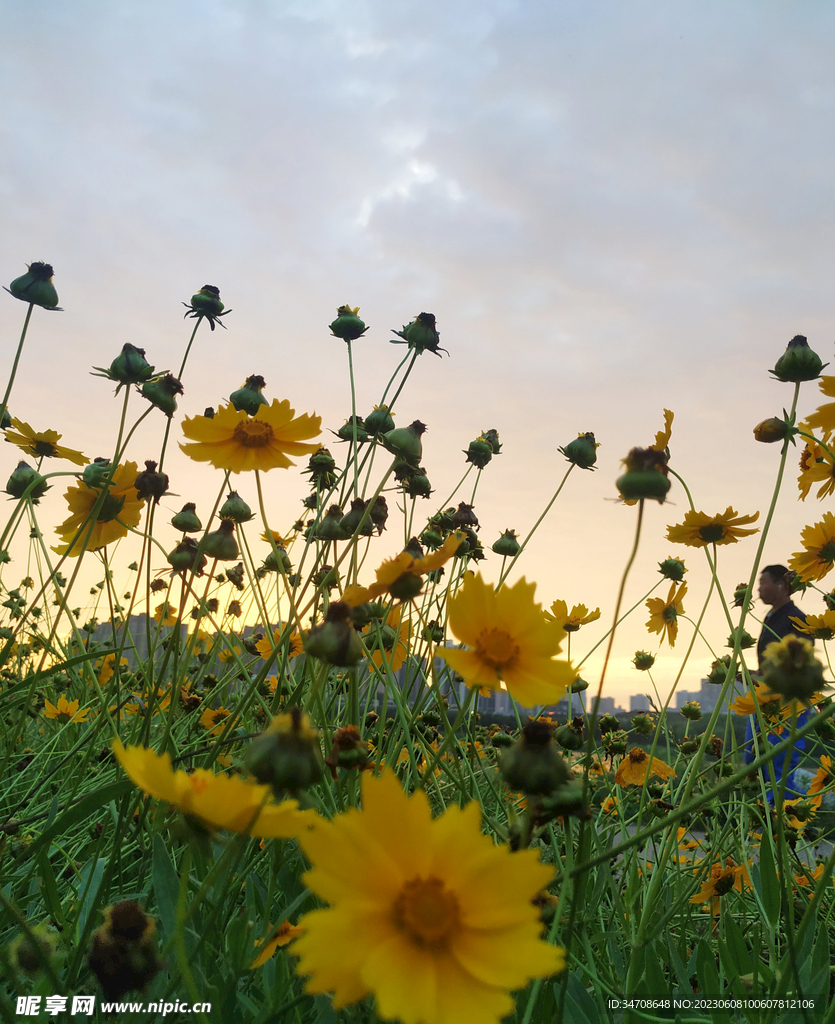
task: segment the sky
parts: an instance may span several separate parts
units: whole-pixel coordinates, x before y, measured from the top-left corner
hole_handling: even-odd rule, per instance
[[[546,607],[557,598],[601,608],[601,619],[575,635],[572,657],[582,656],[608,629],[635,530],[636,510],[619,504],[614,483],[629,448],[651,444],[668,408],[675,412],[670,464],[689,484],[697,510],[766,514],[780,449],[754,442],[752,426],[790,405],[792,389],[767,374],[796,333],[832,361],[835,323],[831,302],[835,165],[835,10],[822,3],[460,0],[456,3],[322,0],[263,4],[238,0],[46,1],[37,8],[0,0],[0,208],[0,276],[11,282],[33,259],[51,262],[64,313],[35,312],[11,401],[12,413],[94,458],[118,425],[119,403],[91,367],[109,365],[126,341],[142,347],[157,368],[177,369],[190,331],[181,306],[204,283],[216,284],[231,312],[226,331],[200,331],[188,364],[176,422],[226,398],[252,372],[265,376],[267,392],[337,429],[351,412],[346,350],[327,328],[340,304],[359,305],[370,330],[354,347],[358,411],[371,411],[403,352],[387,341],[420,311],[434,312],[448,357],[421,356],[399,405],[398,423],[425,421],[424,460],[435,491],[416,513],[431,515],[465,470],[462,448],[487,428],[498,429],[504,450],[483,472],[475,504],[486,549],[508,527],[524,536],[550,499],[567,467],[557,448],[587,430],[601,443],[595,472],[575,471],[518,564]],[[690,568],[685,613],[698,616],[710,583],[702,552],[670,545],[664,534],[690,507],[676,482],[665,504],[647,507],[639,550],[625,589],[629,607],[658,581],[657,562],[673,554]],[[831,501],[798,503],[793,449],[762,563],[785,562]],[[604,693],[621,701],[648,687],[630,663],[636,649],[658,650],[641,604],[618,632]],[[170,448],[171,513],[186,499],[211,504],[221,478]],[[303,479],[295,469],[267,477],[273,527],[287,526],[300,514]],[[749,576],[757,537],[720,549],[719,576],[728,591]],[[654,678],[663,698],[675,679],[693,628],[682,622],[675,650],[661,650]],[[4,293],[0,297],[0,342],[10,362],[26,307]],[[161,413],[142,423],[127,454],[140,463],[157,455],[164,426]],[[698,639],[679,686],[696,690],[713,657]],[[717,604],[707,611],[703,631],[718,652],[728,629]],[[66,517],[61,485],[41,502],[44,524]],[[821,404],[815,383],[801,390],[800,417]],[[582,668],[596,686],[602,647]],[[818,594],[798,601],[807,613],[824,610]],[[487,578],[498,578],[499,558],[480,565]],[[251,481],[239,479],[241,495],[254,503]],[[385,538],[379,559],[396,549],[396,538]],[[7,452],[0,473],[16,465],[16,450]]]

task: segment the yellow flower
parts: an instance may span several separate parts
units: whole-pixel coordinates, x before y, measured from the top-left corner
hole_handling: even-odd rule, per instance
[[[712,867],[709,875],[703,882],[700,891],[689,900],[695,904],[710,901],[713,915],[717,915],[720,911],[720,897],[735,889],[741,892],[743,876],[748,883],[747,871],[744,866],[735,865],[731,858],[727,858],[725,868],[718,860]]]
[[[789,567],[798,573],[803,582],[819,580],[829,573],[835,561],[835,516],[830,512],[825,512],[821,522],[804,528],[801,535],[801,541],[806,551],[793,554],[789,561]]]
[[[100,496],[101,492],[81,482],[68,488],[65,495],[71,514],[56,530],[64,543],[53,548],[57,553],[77,558],[84,550],[96,550],[126,535],[129,528],[137,527],[145,501],[138,498],[134,483],[137,477],[137,463],[128,461],[116,468],[108,491],[92,525],[88,520]]]
[[[677,621],[678,615],[683,614],[683,598],[687,591],[687,584],[683,584],[676,590],[677,584],[673,582],[666,600],[659,598],[647,599],[646,604],[651,616],[646,625],[650,632],[661,634],[662,642],[666,638],[671,648],[675,645],[677,634],[678,625]]]
[[[261,535],[261,539],[267,542],[273,541],[276,546],[287,549],[295,539],[296,534],[294,533],[285,537],[276,531],[265,531]]]
[[[298,926],[292,926],[289,921],[284,921],[272,934],[269,939],[256,941],[256,946],[262,947],[256,958],[249,966],[250,970],[257,968],[266,962],[274,953],[276,949],[287,945],[303,933],[304,929]]]
[[[211,709],[207,708],[200,717],[200,724],[209,731],[210,734],[216,734],[222,731],[224,727],[224,720],[231,714],[231,710],[222,707]]]
[[[134,783],[151,796],[168,802],[187,815],[193,815],[206,825],[266,838],[295,838],[315,824],[317,817],[314,811],[300,811],[296,800],[286,800],[278,805],[269,801],[271,790],[267,786],[248,783],[237,776],[217,775],[204,769],[196,769],[191,775],[182,770],[173,771],[169,753],[160,755],[149,749],[137,746],[125,748],[117,737],[113,742],[113,749],[124,770]]]
[[[155,611],[154,618],[162,627],[169,627],[175,625],[178,620],[178,610],[167,601],[165,601],[156,607]]]
[[[267,471],[274,468],[287,468],[295,464],[288,456],[303,456],[319,450],[320,444],[303,443],[303,439],[319,436],[322,417],[306,414],[294,419],[295,411],[287,400],[281,401],[274,399],[270,406],[262,405],[251,418],[244,410],[237,411],[231,403],[220,408],[212,419],[204,416],[185,417],[182,426],[184,435],[195,443],[179,444],[183,451],[193,460],[210,462],[215,467],[236,473],[252,470]]]
[[[554,874],[531,849],[513,853],[481,833],[480,805],[452,806],[433,822],[427,797],[421,790],[408,798],[393,773],[387,770],[380,778],[362,777],[362,811],[352,809],[298,838],[313,868],[303,877],[309,888],[332,906],[308,913],[299,924],[306,930],[293,947],[300,975],[308,975],[307,990],[313,994],[331,993],[335,1010],[374,994],[378,1016],[408,1024],[494,1024],[514,1009],[509,991],[524,987],[531,978],[546,977],[564,968],[564,951],[541,940],[538,910],[532,902]]]
[[[387,593],[398,600],[410,600],[420,592],[422,584],[420,577],[441,567],[453,556],[465,539],[464,533],[456,532],[449,536],[437,550],[418,559],[408,551],[402,552],[394,558],[384,561],[376,571],[376,582],[369,587],[351,586],[345,589],[341,599],[354,608]]]
[[[651,776],[656,776],[665,780],[675,776],[674,769],[658,758],[651,758],[641,747],[635,747],[626,754],[622,759],[615,777],[616,783],[620,785],[643,785],[644,781]]]
[[[820,758],[821,767],[817,769],[809,787],[808,795],[812,795],[827,791],[835,785],[835,775],[832,771],[832,760],[829,756],[824,754]]]
[[[648,447],[657,451],[663,451],[668,447],[671,435],[672,422],[674,418],[674,414],[671,410],[664,409],[664,427],[662,431],[657,432],[655,442]]]
[[[818,481],[823,481],[822,485],[816,494],[819,499],[831,494],[835,488],[835,484],[833,460],[823,448],[813,441],[807,441],[799,461],[800,473],[798,477],[798,484],[801,500],[805,500],[809,493],[813,484]],[[801,429],[807,430],[807,424],[801,424]]]
[[[373,622],[364,628],[362,632],[366,637],[366,648],[372,648],[369,657],[377,667],[382,668],[384,664],[383,651],[391,671],[396,672],[403,664],[409,652],[412,628],[409,620],[401,621],[401,605],[390,610],[379,627]]]
[[[792,616],[790,620],[798,630],[815,638],[828,641],[835,638],[835,610],[828,609],[821,616],[809,614],[804,621]]]
[[[554,660],[560,649],[564,631],[557,623],[546,618],[539,604],[534,603],[535,585],[522,578],[512,587],[502,586],[497,593],[480,575],[467,577],[459,592],[449,602],[449,623],[452,633],[471,650],[436,648],[435,653],[461,675],[469,686],[499,690],[501,680],[512,697],[525,707],[556,703],[577,676],[569,662]]]
[[[824,863],[818,863],[817,867],[809,875],[803,874],[794,874],[793,876],[798,885],[803,886],[811,886],[818,882],[823,875],[824,867]]]
[[[678,543],[696,547],[705,547],[709,544],[724,544],[735,543],[742,537],[757,533],[758,529],[741,529],[743,525],[750,524],[758,519],[759,512],[749,515],[738,516],[734,509],[729,505],[725,512],[712,517],[702,512],[690,511],[685,514],[684,522],[668,527],[667,539],[673,543]]]
[[[749,715],[756,714],[757,704],[765,716],[789,717],[791,713],[790,707],[782,708],[779,695],[772,692],[764,683],[754,682],[753,691],[749,690],[736,697],[729,706],[734,713],[741,715]]]
[[[45,699],[44,716],[57,721],[63,724],[73,721],[79,723],[87,719],[90,712],[88,708],[83,711],[79,711],[79,700],[67,701],[65,696],[61,695],[58,700],[57,705],[54,705],[49,701]]]
[[[582,604],[573,606],[569,614],[566,602],[559,599],[552,603],[550,612],[545,612],[546,618],[553,619],[565,630],[569,632],[577,631],[582,626],[600,618],[600,608],[595,609],[592,613]]]
[[[116,654],[115,653],[106,656],[95,664],[98,671],[98,682],[100,687],[104,687],[109,681],[113,675],[115,670]],[[119,660],[119,667],[128,665],[128,660],[123,657]]]
[[[790,827],[799,832],[805,828],[810,819],[815,816],[822,802],[822,796],[818,795],[813,797],[803,796],[790,800],[783,800],[783,806],[786,820]]]
[[[11,423],[14,430],[6,430],[5,439],[18,447],[26,453],[37,458],[48,457],[53,457],[67,460],[77,465],[86,465],[88,460],[83,454],[77,451],[60,446],[56,443],[63,435],[51,430],[36,432],[26,423],[12,416]]]
[[[273,632],[272,642],[269,638],[264,637],[256,643],[256,649],[263,660],[271,658],[275,649],[281,647],[284,642],[288,643],[287,658],[293,658],[303,653],[303,643],[301,635],[298,630],[293,630],[286,626],[279,626]]]
[[[819,429],[824,433],[828,435],[835,432],[835,402],[822,404],[811,416],[807,417],[806,424],[812,429]],[[835,397],[835,376],[822,376],[819,380],[819,388],[822,394],[828,397]]]

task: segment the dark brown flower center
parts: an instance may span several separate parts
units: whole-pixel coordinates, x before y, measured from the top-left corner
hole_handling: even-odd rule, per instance
[[[240,445],[247,448],[261,448],[268,447],[274,439],[274,432],[271,424],[255,419],[247,419],[240,422],[235,428],[233,436],[235,441]]]
[[[446,889],[442,880],[432,877],[425,879],[416,877],[405,883],[394,902],[393,911],[396,924],[420,945],[436,945],[442,942],[460,922],[460,909],[456,895]]]
[[[699,535],[701,539],[709,543],[714,543],[719,541],[724,538],[725,528],[723,524],[715,523],[710,523],[699,528]]]

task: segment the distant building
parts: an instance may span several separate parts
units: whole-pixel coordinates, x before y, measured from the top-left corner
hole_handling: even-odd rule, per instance
[[[650,701],[647,695],[639,694],[641,695],[632,695],[630,698],[630,714],[642,713],[650,712]]]

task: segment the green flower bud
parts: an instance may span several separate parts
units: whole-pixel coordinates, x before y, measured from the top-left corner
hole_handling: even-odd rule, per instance
[[[356,435],[357,443],[365,442],[369,440],[369,434],[361,417],[350,417],[346,422],[336,433],[339,438],[344,441],[352,442],[354,435],[354,421],[356,424]]]
[[[778,694],[786,700],[808,701],[811,697],[826,687],[823,677],[823,667],[814,654],[812,643],[793,634],[789,634],[780,641],[766,646],[763,664],[761,669],[763,681],[772,693]]]
[[[737,627],[729,637],[725,646],[729,648],[734,649],[738,635],[740,638],[739,650],[744,650],[755,646],[756,642],[754,638],[743,628]]]
[[[230,401],[237,411],[244,411],[254,417],[260,407],[269,405],[262,392],[266,382],[261,375],[252,375],[247,377],[244,386],[230,395]]]
[[[627,471],[617,479],[616,486],[625,500],[656,499],[662,504],[671,485],[668,475],[666,456],[661,452],[650,449],[633,448],[623,461]]]
[[[317,734],[298,707],[293,707],[288,714],[275,717],[268,729],[254,740],[245,753],[245,763],[248,770],[261,784],[271,786],[276,797],[280,798],[288,793],[293,795],[317,782],[321,776],[321,753]]]
[[[8,290],[13,296],[23,301],[37,305],[50,310],[56,310],[58,306],[58,295],[52,283],[53,269],[51,265],[41,262],[34,262],[28,265],[28,272],[22,276],[12,281]]]
[[[12,498],[21,499],[28,492],[28,496],[33,504],[38,504],[40,499],[50,487],[44,477],[24,461],[20,461],[7,482],[6,491]]]
[[[211,285],[206,285],[201,288],[199,292],[192,296],[191,303],[192,308],[206,315],[217,316],[222,313],[224,309],[224,305],[220,298],[220,293],[218,287]]]
[[[664,578],[672,581],[679,582],[683,581],[687,569],[683,560],[675,557],[670,557],[659,563],[659,571]]]
[[[679,743],[679,749],[683,755],[692,755],[699,749],[699,740],[688,738]]]
[[[388,516],[388,509],[386,500],[384,495],[380,494],[376,498],[370,510],[370,519],[379,536],[385,529]]]
[[[168,475],[156,471],[157,462],[149,460],[145,462],[145,470],[138,475],[134,483],[138,498],[145,500],[153,499],[153,503],[157,504],[161,497],[167,492],[169,481]]]
[[[783,578],[789,589],[790,596],[799,592],[805,594],[808,584],[807,582],[803,580],[797,572],[791,570],[785,574]]]
[[[285,550],[282,546],[276,545],[276,551],[270,551],[264,561],[263,568],[268,571],[278,572],[280,571],[286,574],[290,573],[292,569],[292,564]]]
[[[553,736],[553,725],[541,719],[529,723],[523,727],[520,739],[501,754],[500,769],[506,783],[513,790],[517,790],[529,795],[547,795],[572,780],[572,772],[560,754]]]
[[[579,436],[564,447],[558,449],[566,458],[570,462],[582,469],[592,469],[597,459],[596,450],[599,445],[595,440],[595,436],[591,431]]]
[[[363,769],[371,759],[367,741],[362,738],[357,725],[349,725],[336,730],[332,737],[332,748],[325,762],[331,770],[332,775],[336,778],[336,768],[348,769]]]
[[[153,376],[154,367],[145,360],[145,351],[127,343],[123,347],[121,352],[111,364],[109,369],[96,367],[100,374],[123,385],[136,384],[146,381]]]
[[[82,477],[83,482],[89,487],[95,489],[101,489],[106,486],[110,477],[112,469],[112,464],[109,460],[102,458],[97,458],[83,470]]]
[[[500,749],[511,747],[516,742],[512,736],[507,732],[500,729],[490,736],[491,743],[495,748]]]
[[[809,348],[806,337],[798,334],[790,341],[784,354],[780,358],[771,372],[779,381],[796,383],[815,379],[819,377],[822,369],[829,363],[823,364],[819,356]]]
[[[382,619],[387,615],[388,609],[386,605],[378,600],[371,602],[367,602],[352,609],[351,613],[353,624],[357,629],[361,629],[366,626],[375,619]]]
[[[221,520],[219,529],[206,535],[199,544],[201,553],[205,553],[208,557],[225,561],[235,561],[239,556],[239,549],[234,534],[235,523],[231,520]]]
[[[339,505],[334,504],[330,506],[325,516],[318,524],[315,528],[314,532],[316,539],[327,541],[347,539],[350,535],[346,533],[342,526],[343,511]]]
[[[571,722],[557,728],[554,733],[554,737],[558,744],[565,749],[571,751],[575,751],[579,749],[583,746],[583,720],[579,715]]]
[[[499,539],[493,544],[491,550],[500,555],[507,557],[515,557],[521,549],[515,530],[509,529],[503,533]]]
[[[307,654],[338,667],[349,667],[357,664],[365,655],[362,643],[352,624],[350,607],[343,602],[337,600],[329,606],[324,622],[310,630],[304,637],[304,649]]]
[[[621,754],[625,753],[629,740],[628,734],[625,730],[619,729],[608,734],[607,749],[610,754]]]
[[[638,671],[647,671],[655,664],[655,656],[648,652],[644,651],[637,651],[633,659],[633,663]]]
[[[371,536],[374,531],[370,515],[366,516],[367,502],[360,498],[354,498],[350,510],[340,519],[340,527],[345,537],[352,537],[362,522],[359,536]]]
[[[352,308],[346,304],[338,308],[337,317],[329,326],[333,335],[347,342],[356,340],[362,336],[368,328],[358,315],[359,307]]]
[[[364,425],[369,435],[374,436],[388,432],[394,428],[393,414],[391,414],[389,409],[386,405],[374,406],[373,410],[364,420]]]
[[[197,575],[201,575],[207,560],[205,555],[200,553],[197,541],[192,538],[184,538],[166,557],[175,572],[193,571]]]
[[[230,519],[237,523],[243,523],[248,522],[254,518],[254,514],[248,504],[241,498],[237,492],[233,491],[228,496],[226,500],[220,509],[219,516],[223,519]]]
[[[320,569],[311,576],[311,581],[317,588],[329,591],[340,585],[340,577],[338,571],[333,567],[329,565],[322,565]]]
[[[711,667],[710,671],[706,678],[707,682],[714,685],[723,685],[731,664],[731,656],[727,655],[713,661]]]
[[[183,387],[181,382],[171,374],[167,374],[162,377],[156,378],[146,382],[141,388],[141,394],[170,418],[177,409],[176,394],[183,394]]]
[[[432,490],[430,482],[423,467],[419,467],[418,472],[412,472],[403,479],[402,484],[405,494],[410,497],[421,497],[426,498],[430,497]]]
[[[185,504],[179,513],[175,514],[170,521],[172,526],[176,529],[186,533],[193,533],[202,530],[202,524],[195,511],[196,506],[195,503],[191,502]]]
[[[746,582],[742,582],[735,588],[733,597],[734,597],[733,607],[743,607],[745,596],[748,591],[748,585]]]
[[[436,644],[443,642],[444,638],[444,631],[437,621],[434,619],[428,622],[423,628],[421,632],[422,638]]]
[[[481,438],[486,441],[491,445],[494,455],[500,454],[502,446],[499,440],[499,435],[496,429],[492,428],[482,433]]]
[[[420,534],[420,541],[425,547],[431,551],[435,550],[442,546],[444,539],[443,535],[436,530],[428,528]]]
[[[645,736],[650,735],[654,731],[655,725],[654,719],[648,714],[639,713],[630,720],[633,728],[638,735]]]
[[[582,818],[591,815],[583,799],[584,789],[582,781],[575,779],[559,787],[542,799],[537,810],[536,819],[537,825],[542,825],[558,817],[564,817],[573,816]]]
[[[325,447],[321,447],[308,459],[308,468],[303,472],[311,477],[311,481],[315,486],[317,490],[330,490],[336,482],[336,476],[335,472],[336,464],[330,452]]]
[[[702,713],[699,702],[695,701],[687,701],[680,709],[680,714],[687,719],[695,721],[701,719]]]
[[[415,467],[419,466],[422,456],[422,446],[421,437],[426,429],[426,425],[417,420],[407,427],[390,430],[383,435],[383,444],[390,452]]]
[[[605,714],[600,717],[597,724],[602,737],[620,729],[620,722],[618,718],[609,714]]]
[[[578,693],[582,692],[588,688],[589,684],[587,681],[578,676],[568,688],[569,692],[574,693]]]
[[[480,437],[470,442],[468,449],[463,452],[466,456],[466,461],[476,466],[477,468],[482,469],[491,461],[494,454],[492,444],[486,439]]]
[[[756,441],[764,443],[773,443],[784,440],[789,434],[790,429],[786,420],[775,417],[772,417],[761,422],[753,428],[753,433]]]
[[[421,353],[427,350],[440,356],[440,352],[447,350],[439,348],[439,333],[436,328],[436,319],[433,314],[422,312],[409,325],[404,325],[402,330],[392,332],[408,344],[409,348]],[[402,342],[391,341],[395,344],[401,344]]]

